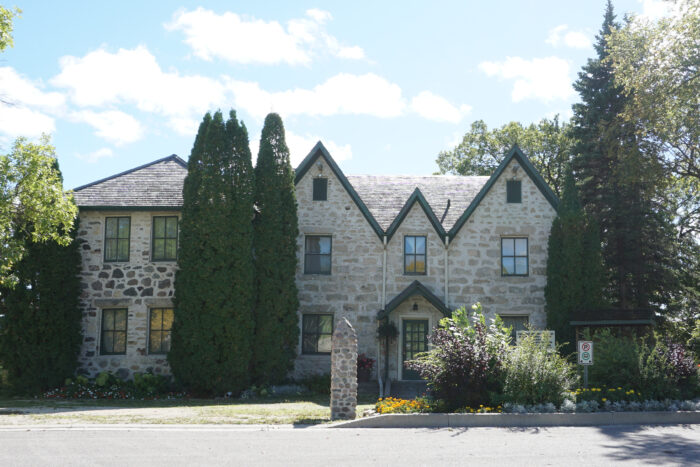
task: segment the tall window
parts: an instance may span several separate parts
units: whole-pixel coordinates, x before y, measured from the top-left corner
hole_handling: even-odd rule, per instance
[[[528,275],[528,238],[501,238],[501,245],[502,276],[523,276]]]
[[[125,262],[129,260],[130,239],[130,217],[107,217],[105,221],[105,228],[104,261],[115,261]]]
[[[170,348],[172,324],[174,317],[174,312],[172,308],[152,308],[150,312],[149,339],[149,354],[165,354],[169,352]]]
[[[100,354],[106,355],[126,354],[127,322],[127,309],[104,309],[102,312],[102,325],[100,345]]]
[[[152,230],[152,259],[155,261],[173,261],[177,259],[178,218],[177,216],[154,216]]]
[[[303,314],[302,333],[302,353],[307,354],[325,354],[331,352],[331,344],[333,328],[333,314]]]
[[[426,274],[426,236],[406,236],[404,239],[404,273],[422,275]]]
[[[313,181],[313,200],[323,200],[323,201],[327,200],[327,190],[328,178],[314,178]]]
[[[511,335],[512,339],[511,343],[514,345],[516,342],[516,335],[517,331],[522,331],[527,330],[527,326],[530,318],[526,315],[500,315],[501,318],[505,326],[511,328]]]
[[[305,236],[305,274],[331,274],[331,255],[332,241],[331,236]]]
[[[522,203],[522,182],[519,180],[507,180],[507,203]]]

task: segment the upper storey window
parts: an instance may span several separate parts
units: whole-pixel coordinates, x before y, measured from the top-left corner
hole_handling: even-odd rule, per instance
[[[177,260],[178,216],[153,216],[152,239],[152,259],[155,261],[173,261]]]
[[[331,275],[331,260],[332,236],[309,235],[305,237],[305,259],[304,274],[320,274]]]
[[[107,217],[105,221],[105,229],[104,260],[107,262],[125,262],[129,261],[130,240],[130,217]]]
[[[528,265],[529,261],[528,252],[528,238],[501,238],[502,276],[524,276],[528,275]]]
[[[404,273],[409,274],[426,275],[426,236],[406,236],[404,239]]]
[[[328,178],[314,178],[313,181],[313,200],[323,201],[327,201],[327,196]]]
[[[519,180],[507,180],[507,203],[522,203],[522,182]]]

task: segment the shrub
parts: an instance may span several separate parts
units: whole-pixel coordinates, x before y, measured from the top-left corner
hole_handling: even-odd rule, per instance
[[[641,374],[643,395],[647,398],[658,399],[693,397],[700,393],[697,369],[692,358],[688,355],[684,346],[677,343],[669,343],[659,339],[655,346],[643,360]]]
[[[584,340],[592,340],[594,344],[594,364],[589,367],[588,380],[590,386],[623,387],[630,387],[636,389],[641,389],[640,363],[647,349],[644,343],[631,337],[614,336],[609,329],[602,329],[591,336],[587,331],[584,335]]]
[[[429,387],[444,409],[450,411],[467,406],[477,406],[497,401],[502,385],[502,370],[503,362],[510,338],[506,329],[498,319],[488,327],[479,303],[471,307],[474,311],[471,318],[463,307],[454,311],[452,317],[441,320],[440,327],[431,334],[430,339],[433,349],[418,356],[415,360],[408,362],[406,366],[419,372],[428,382]]]
[[[696,321],[690,337],[687,341],[687,346],[688,350],[694,358],[696,363],[700,364],[700,319],[696,320]]]
[[[505,378],[503,390],[503,397],[507,402],[521,404],[536,404],[553,403],[559,406],[563,401],[567,393],[578,381],[573,366],[555,350],[549,348],[548,339],[536,340],[535,336],[531,334],[521,341],[518,345],[508,352],[505,362]]]
[[[70,378],[66,379],[64,386],[43,392],[43,397],[53,399],[124,399],[128,400],[139,399],[165,399],[182,398],[187,395],[182,392],[177,392],[171,378],[161,375],[155,375],[148,373],[140,374],[135,372],[133,381],[122,380],[110,372],[101,372],[92,382],[84,376],[77,376],[74,380]]]
[[[331,375],[328,373],[324,374],[316,375],[309,376],[299,381],[299,383],[305,386],[311,392],[315,394],[326,395],[330,394],[331,380]]]

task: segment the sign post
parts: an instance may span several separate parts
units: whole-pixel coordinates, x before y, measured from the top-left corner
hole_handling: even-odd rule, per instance
[[[578,341],[578,363],[584,366],[584,388],[587,388],[588,384],[588,366],[593,364],[593,341]]]

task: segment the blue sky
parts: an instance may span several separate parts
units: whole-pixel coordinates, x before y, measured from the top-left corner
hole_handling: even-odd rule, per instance
[[[263,119],[270,110],[282,114],[295,166],[320,138],[347,174],[429,174],[435,172],[437,152],[454,147],[475,119],[483,119],[491,128],[512,120],[528,123],[559,113],[566,119],[577,96],[570,85],[583,64],[594,54],[591,45],[603,19],[605,1],[523,1],[387,2],[266,2],[64,1],[18,1],[23,13],[15,22],[15,47],[0,55],[0,94],[14,105],[0,104],[0,151],[7,153],[15,136],[35,138],[43,132],[51,133],[64,176],[67,189],[173,154],[188,158],[198,123],[206,111],[235,109],[247,126],[255,156]],[[613,3],[620,19],[625,12],[657,17],[665,7],[660,0],[618,0]]]

